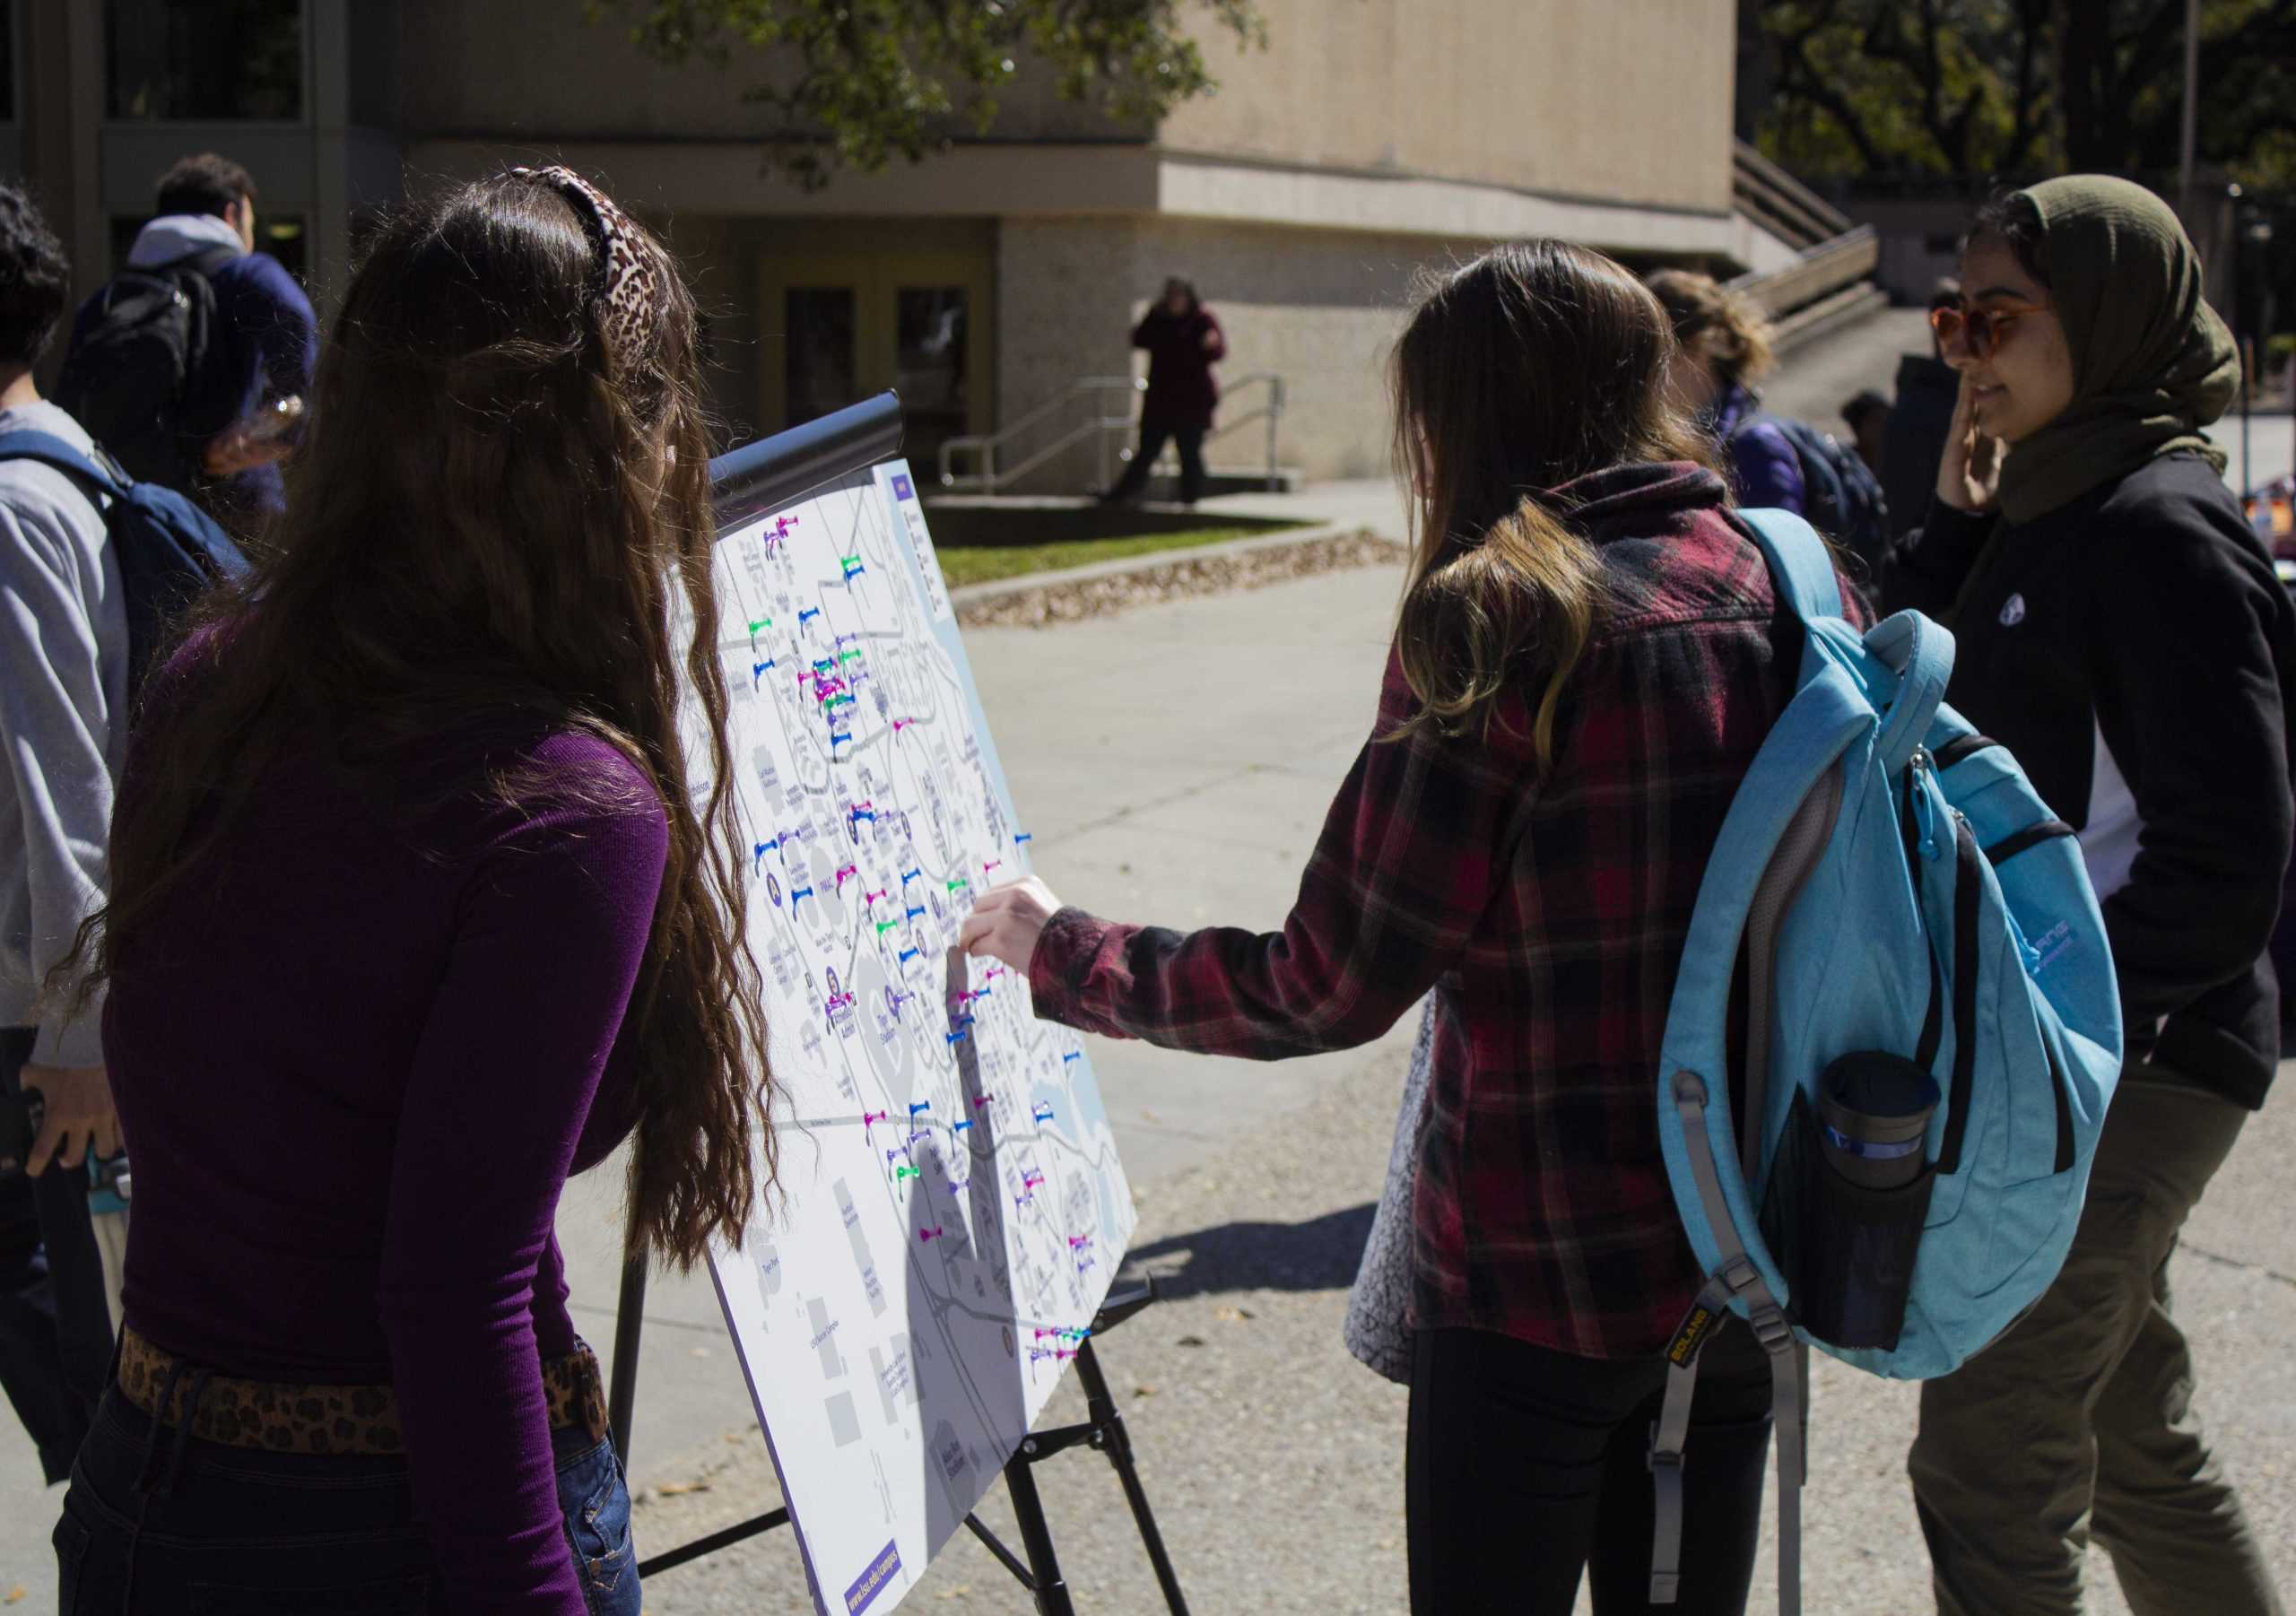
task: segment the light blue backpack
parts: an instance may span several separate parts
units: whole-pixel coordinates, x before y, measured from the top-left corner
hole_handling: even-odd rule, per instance
[[[1683,1449],[1699,1351],[1726,1308],[1749,1320],[1772,1364],[1779,1474],[1779,1612],[1799,1612],[1799,1491],[1805,1467],[1806,1345],[1884,1377],[1921,1379],[1948,1374],[2013,1324],[2057,1276],[2080,1216],[2091,1160],[2122,1059],[2120,1008],[2101,916],[2071,829],[2054,818],[2010,755],[1940,703],[1952,665],[1952,637],[1919,613],[1900,613],[1862,636],[1847,621],[1827,547],[1798,516],[1767,509],[1743,513],[1807,637],[1794,693],[1735,795],[1700,887],[1669,1013],[1657,1090],[1663,1151],[1688,1239],[1709,1282],[1667,1351],[1673,1367],[1650,1453],[1658,1510],[1651,1600],[1672,1603],[1678,1584]],[[1733,1104],[1731,1002],[1742,947],[1746,980],[1743,1082]]]

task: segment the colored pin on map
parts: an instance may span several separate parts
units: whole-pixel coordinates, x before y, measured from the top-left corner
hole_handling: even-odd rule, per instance
[[[1032,841],[1033,838],[1032,833],[1015,833],[1013,839],[1016,845]]]
[[[920,1229],[918,1232],[921,1242],[928,1242],[935,1238],[943,1237],[944,1231],[939,1225],[927,1229]]]
[[[777,665],[774,658],[767,658],[752,664],[752,685],[754,690],[761,688],[762,673]]]
[[[1052,1120],[1054,1116],[1054,1110],[1050,1106],[1039,1104],[1032,1108],[1032,1119],[1039,1124]]]
[[[765,855],[778,847],[778,842],[777,838],[774,841],[755,843],[753,848],[753,875],[761,871]]]
[[[875,1122],[889,1119],[889,1109],[874,1112],[865,1111],[862,1117],[865,1128]]]
[[[984,879],[991,872],[1002,865],[1003,860],[989,860],[983,863]]]
[[[918,878],[921,874],[921,871],[917,869],[911,869],[902,873],[901,879],[904,886],[911,880]]]
[[[849,582],[853,577],[865,573],[865,567],[857,554],[853,556],[840,557],[840,563],[846,581]]]
[[[910,726],[917,721],[913,719],[894,719],[891,725],[893,731],[896,734],[907,727]]]
[[[768,617],[763,619],[750,621],[747,626],[750,638],[753,643],[757,634],[761,629],[772,626],[772,620]]]
[[[844,880],[849,877],[857,876],[857,865],[848,864],[839,868],[835,876],[835,884],[840,894]]]
[[[921,1178],[921,1170],[913,1167],[897,1166],[894,1176],[897,1183],[906,1178]]]
[[[973,1099],[972,1103],[975,1108],[984,1108],[993,1103],[994,1095],[983,1095]]]
[[[969,878],[959,877],[949,881],[946,884],[947,891],[952,894],[962,889],[970,889],[970,883]]]
[[[906,918],[916,918],[925,916],[927,912],[925,908],[917,907],[910,907],[906,909]]]
[[[852,738],[849,732],[832,732],[830,736],[830,744],[832,750],[839,744],[850,743]]]
[[[836,660],[841,664],[859,660],[865,653],[856,648],[841,652]],[[851,637],[839,637],[840,642],[844,639]]]
[[[909,961],[921,957],[921,951],[915,948],[909,948],[902,951],[898,957],[897,964],[905,964]]]
[[[822,615],[822,610],[819,608],[807,608],[799,610],[798,621],[801,627],[809,620]]]
[[[945,1035],[944,1043],[952,1047],[970,1036],[968,1030],[961,1028]]]
[[[1074,1051],[1063,1054],[1062,1060],[1064,1064],[1074,1063],[1082,1059],[1082,1051]]]
[[[809,885],[804,888],[794,890],[790,895],[790,902],[793,911],[796,903],[803,899],[814,896],[814,889]]]
[[[888,893],[883,890],[876,890],[865,893],[865,902],[873,905],[877,899],[887,897]]]
[[[875,933],[881,937],[887,932],[897,927],[901,922],[891,920],[875,924]]]
[[[931,1108],[931,1102],[929,1101],[911,1103],[909,1107],[909,1115],[913,1117]]]
[[[970,1118],[953,1124],[952,1129],[952,1133],[961,1133],[973,1127],[974,1124]]]
[[[1089,1235],[1068,1238],[1068,1243],[1072,1249],[1080,1249],[1091,1245],[1092,1237]]]

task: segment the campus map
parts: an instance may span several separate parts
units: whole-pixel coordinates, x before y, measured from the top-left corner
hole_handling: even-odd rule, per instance
[[[838,482],[720,540],[715,569],[751,899],[750,940],[765,977],[779,1139],[780,1196],[751,1227],[744,1249],[713,1253],[718,1287],[798,1532],[817,1607],[844,1616],[891,1609],[994,1481],[1057,1384],[1107,1289],[1135,1222],[1130,1196],[1085,1052],[1074,1033],[1033,1019],[1024,977],[954,949],[959,925],[978,891],[1028,870],[1029,847],[981,714],[944,582],[906,465],[896,461]]]

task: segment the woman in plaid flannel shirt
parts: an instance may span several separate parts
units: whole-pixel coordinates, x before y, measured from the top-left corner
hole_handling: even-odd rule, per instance
[[[1344,1048],[1378,1037],[1432,987],[1437,1037],[1418,1159],[1412,1319],[1415,1342],[1406,1464],[1413,1609],[1568,1615],[1586,1568],[1603,1616],[1646,1609],[1653,1499],[1645,1455],[1665,1372],[1660,1352],[1700,1286],[1661,1160],[1650,1079],[1701,873],[1736,786],[1782,707],[1801,635],[1665,379],[1675,343],[1660,303],[1622,266],[1581,248],[1537,240],[1500,248],[1433,282],[1419,300],[1394,358],[1398,464],[1416,491],[1419,541],[1370,736],[1342,786],[1281,932],[1120,925],[1063,906],[1034,879],[987,892],[964,926],[966,946],[1027,971],[1039,1014],[1100,1034],[1263,1060]],[[1734,1322],[1708,1351],[1689,1450],[1682,1613],[1743,1612],[1751,1578],[1769,1431],[1767,1369],[1749,1332]]]

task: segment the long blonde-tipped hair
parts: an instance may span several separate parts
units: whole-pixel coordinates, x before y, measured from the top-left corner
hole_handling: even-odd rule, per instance
[[[1622,265],[1587,248],[1545,239],[1503,245],[1424,284],[1393,354],[1391,371],[1397,472],[1415,492],[1412,562],[1396,630],[1403,671],[1422,708],[1390,739],[1431,725],[1443,734],[1485,734],[1496,699],[1513,680],[1532,681],[1533,751],[1542,769],[1552,763],[1561,699],[1596,629],[1605,593],[1600,560],[1554,491],[1587,474],[1624,463],[1709,460],[1709,452],[1667,404],[1666,369],[1675,347],[1667,314],[1648,289]]]

